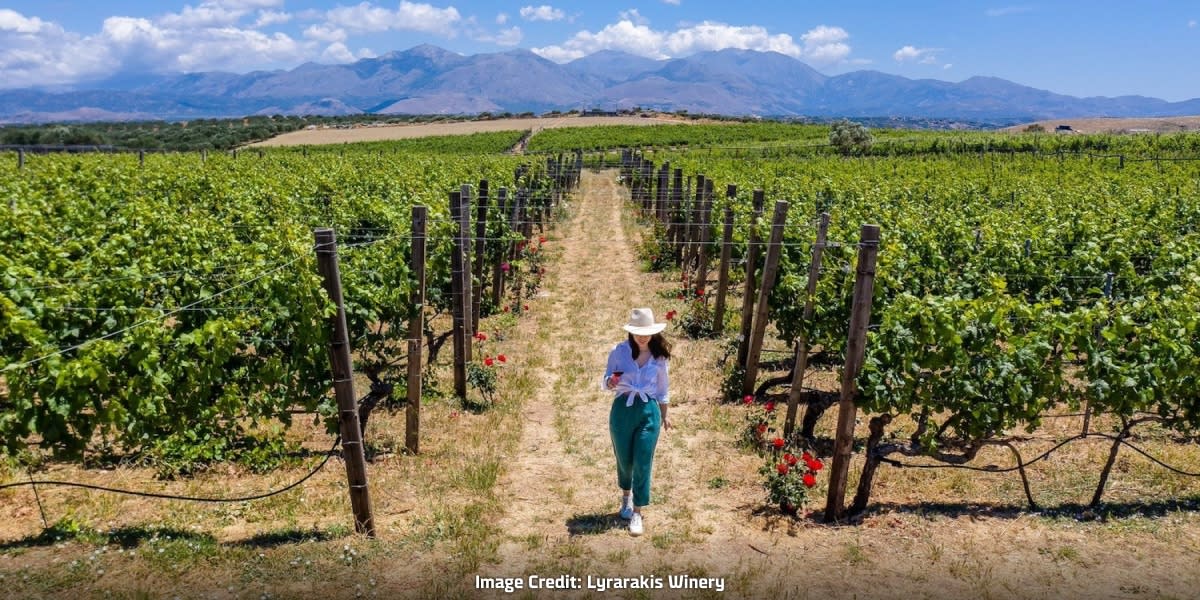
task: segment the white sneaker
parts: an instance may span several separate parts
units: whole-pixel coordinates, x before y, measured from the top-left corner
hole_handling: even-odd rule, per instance
[[[631,519],[634,514],[634,509],[631,496],[623,496],[622,501],[622,505],[619,511],[620,518],[627,520]]]
[[[633,536],[639,536],[644,533],[643,520],[640,513],[634,513],[630,521],[629,528],[630,534]]]

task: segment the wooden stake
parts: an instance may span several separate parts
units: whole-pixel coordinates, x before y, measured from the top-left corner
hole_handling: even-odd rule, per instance
[[[506,253],[501,241],[496,240],[493,246],[497,248],[494,257],[492,265],[493,268],[491,289],[493,306],[498,309],[501,303],[503,294],[504,276],[501,266],[506,259]],[[507,188],[500,188],[498,192],[497,201],[496,220],[503,220],[505,214],[507,209]]]
[[[877,225],[863,225],[861,229],[857,270],[845,361],[842,377],[837,427],[825,517],[825,521],[834,521],[842,517],[845,511],[844,502],[850,457],[853,447],[856,412],[855,397],[857,392],[856,379],[864,361],[866,336],[874,288],[875,269],[880,229]]]
[[[655,215],[659,223],[665,223],[667,219],[667,212],[669,185],[670,163],[664,162],[658,173]]]
[[[470,362],[473,356],[472,347],[472,337],[476,332],[472,315],[473,295],[471,248],[471,218],[470,209],[472,192],[469,184],[463,184],[461,188],[459,217],[460,221],[459,234],[461,238],[459,249],[462,255],[462,265],[461,276],[463,280],[463,303],[464,325],[466,334],[465,343],[465,361]]]
[[[793,432],[807,364],[809,348],[806,336],[802,332],[797,342],[793,374],[784,429],[784,438],[788,440]],[[806,323],[811,320],[814,310],[814,297],[820,272],[830,219],[829,213],[821,213],[816,240],[812,250],[812,257],[806,290],[806,297],[803,318]]]
[[[700,226],[698,222],[700,218],[701,208],[705,185],[705,178],[704,174],[698,174],[696,178],[695,193],[685,212],[685,226],[684,230],[686,233],[682,267],[683,271],[683,286],[686,292],[690,292],[692,288],[692,280],[693,268],[698,267],[696,263],[699,251]],[[688,294],[690,300],[692,294]]]
[[[335,233],[332,229],[320,228],[314,231],[318,269],[322,279],[324,289],[336,306],[336,313],[331,319],[330,357],[334,391],[338,406],[342,450],[345,463],[356,532],[363,533],[374,538],[375,532],[368,490],[365,457],[360,428],[357,403],[354,390],[351,352],[340,275]]]
[[[773,288],[779,264],[788,205],[787,201],[776,201],[763,276],[753,317],[753,323],[750,347],[744,364],[745,374],[743,382],[743,395],[753,394],[756,381],[759,360],[765,335],[770,293]]]
[[[697,287],[703,289],[708,293],[708,275],[709,245],[711,241],[711,216],[713,197],[713,183],[712,179],[706,179],[704,187],[703,198],[700,208],[699,228],[698,265]]]
[[[733,212],[731,206],[727,205],[724,210],[724,222],[720,263],[718,279],[718,288],[712,327],[715,334],[719,336],[723,333],[725,317],[726,301],[726,296],[728,289],[729,269],[731,257],[731,249],[733,237]],[[727,189],[727,197],[732,198],[736,196],[736,186],[730,185]]]
[[[745,281],[739,338],[739,344],[737,361],[739,365],[745,365],[749,351],[754,305],[756,298],[756,271],[760,248],[760,242],[757,231],[757,222],[761,216],[765,199],[763,189],[753,191],[753,205],[754,213],[749,225],[750,229],[748,239]]]
[[[427,206],[412,206],[412,242],[411,263],[415,279],[415,285],[411,301],[415,311],[414,317],[410,320],[408,329],[406,435],[406,449],[413,454],[419,454],[419,432],[422,383],[422,342],[426,288],[426,238]]]
[[[481,299],[483,292],[485,252],[487,233],[487,218],[489,198],[489,180],[480,180],[476,212],[475,245],[473,267],[472,320],[472,332],[478,332],[481,313]]]
[[[460,227],[453,238],[454,242],[451,254],[451,280],[452,338],[454,354],[453,365],[454,391],[461,400],[466,401],[466,364],[468,360],[466,352],[467,334],[466,313],[464,309],[463,242],[465,225],[461,217],[462,207],[461,192],[450,192],[450,209],[452,220],[458,223]]]

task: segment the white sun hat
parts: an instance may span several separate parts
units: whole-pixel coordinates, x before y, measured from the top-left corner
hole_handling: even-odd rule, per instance
[[[624,330],[634,335],[643,335],[647,336],[656,334],[662,332],[666,327],[666,323],[656,323],[654,319],[653,313],[650,308],[633,308],[629,323],[623,326]]]

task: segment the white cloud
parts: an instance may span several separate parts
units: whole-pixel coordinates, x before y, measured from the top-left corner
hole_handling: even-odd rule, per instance
[[[28,17],[10,9],[0,9],[0,48],[4,48],[0,55],[0,88],[9,88],[70,83],[105,71],[110,65],[104,47],[74,33],[65,31],[60,25],[33,17]]]
[[[987,9],[984,14],[988,17],[1000,17],[1032,12],[1032,7],[1026,6],[1008,6],[1004,7]]]
[[[943,65],[943,70],[948,70],[952,68],[953,66],[953,64],[949,63]]]
[[[351,52],[347,46],[341,41],[337,41],[332,43],[321,53],[319,61],[323,63],[332,63],[337,64],[354,62],[358,60],[377,57],[375,53],[369,49],[363,48],[356,53]]]
[[[622,20],[627,20],[637,25],[642,26],[649,25],[649,20],[642,16],[637,9],[629,9],[628,11],[619,11],[619,18]]]
[[[520,27],[515,26],[502,30],[494,34],[481,30],[470,33],[471,38],[476,41],[495,44],[501,46],[510,47],[518,45],[523,38],[523,33]]]
[[[259,10],[257,21],[250,27],[256,29],[282,23],[287,23],[293,18],[291,14],[286,12],[267,10]]]
[[[494,20],[497,25],[504,25],[507,23],[509,16],[505,13],[499,13]]]
[[[303,31],[303,36],[306,38],[316,40],[323,42],[344,42],[347,38],[347,34],[345,30],[328,24],[311,25]],[[350,54],[347,48],[345,53]]]
[[[34,34],[42,32],[43,30],[52,26],[51,24],[43,21],[37,17],[27,17],[10,9],[0,9],[0,32],[10,32],[24,34]]]
[[[189,4],[179,11],[151,17],[112,16],[105,19],[98,32],[88,35],[66,31],[60,25],[0,8],[0,88],[69,84],[98,79],[124,72],[158,73],[217,70],[234,71],[292,65],[321,56],[345,58],[345,53],[328,45],[345,42],[346,34],[334,26],[311,26],[303,39],[295,39],[286,34],[258,31],[260,27],[289,20],[291,16],[279,9],[283,0],[207,0],[194,6]]]
[[[520,28],[515,26],[498,33],[494,42],[495,43],[502,46],[515,46],[519,44],[523,38],[523,34]]]
[[[801,39],[804,43],[804,47],[801,53],[803,59],[819,65],[828,65],[845,61],[851,51],[851,47],[846,43],[850,36],[845,30],[839,27],[821,25],[801,35]]]
[[[340,40],[329,45],[322,54],[320,58],[322,63],[350,63],[356,60],[354,55]]]
[[[817,64],[826,65],[845,61],[851,50],[847,42],[849,34],[840,27],[819,26],[802,35],[800,45],[788,34],[772,34],[760,26],[737,26],[711,21],[684,25],[673,31],[653,30],[636,10],[622,12],[620,20],[596,32],[586,30],[578,32],[561,44],[531,49],[535,53],[555,62],[567,62],[606,49],[619,50],[642,56],[658,59],[685,56],[699,52],[732,48],[776,52]]]
[[[277,7],[284,5],[284,0],[208,0],[204,3],[219,5],[231,9],[264,9]]]
[[[396,10],[383,8],[364,2],[351,7],[341,6],[325,12],[325,18],[331,23],[351,31],[368,32],[379,32],[393,30],[407,30],[441,34],[452,38],[455,34],[454,25],[463,19],[454,6],[439,9],[429,4],[409,2],[402,0]]]
[[[676,6],[678,6],[681,4],[681,0],[663,0],[664,3]]]
[[[529,21],[556,21],[564,19],[566,16],[563,10],[547,5],[542,5],[537,7],[531,6],[525,6],[520,9],[519,13],[522,18]]]
[[[1197,21],[1193,19],[1194,20],[1189,20],[1187,26],[1190,28],[1195,28],[1197,25]]]
[[[934,64],[938,61],[937,54],[943,50],[939,48],[917,48],[910,45],[906,45],[898,50],[893,54],[893,58],[898,62],[910,62],[914,61],[923,64]]]
[[[164,27],[177,29],[234,26],[249,10],[227,7],[215,2],[206,2],[196,7],[185,5],[180,13],[169,13],[156,19],[156,23]]]

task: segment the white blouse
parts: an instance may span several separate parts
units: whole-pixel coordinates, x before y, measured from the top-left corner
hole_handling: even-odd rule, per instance
[[[608,390],[607,381],[616,370],[622,372],[619,382],[612,391],[617,395],[628,394],[625,406],[632,406],[635,396],[646,402],[652,398],[662,405],[669,404],[668,387],[668,362],[666,358],[653,357],[643,366],[639,367],[632,354],[632,347],[627,340],[617,344],[609,354],[604,375],[600,383],[601,390]]]

